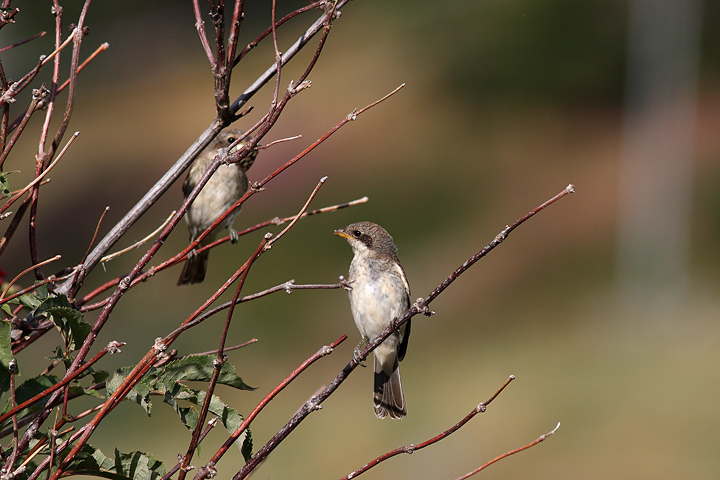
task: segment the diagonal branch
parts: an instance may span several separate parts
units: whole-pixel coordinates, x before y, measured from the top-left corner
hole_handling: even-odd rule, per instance
[[[515,378],[512,374],[495,394],[488,400],[479,404],[472,410],[461,420],[454,425],[443,432],[417,445],[412,444],[397,448],[380,456],[358,469],[345,476],[340,480],[346,480],[353,479],[370,469],[388,459],[403,453],[411,454],[417,451],[440,441],[458,430],[478,414],[485,412],[487,407]]]
[[[411,318],[420,313],[427,315],[433,315],[428,306],[431,302],[451,284],[454,280],[505,239],[509,233],[540,211],[569,193],[575,192],[573,186],[569,185],[562,192],[534,209],[498,234],[493,241],[459,267],[427,296],[425,300],[420,299],[383,331],[378,337],[373,340],[355,356],[351,360],[325,389],[316,396],[307,401],[295,415],[262,447],[258,451],[232,479],[239,480],[245,478],[312,412],[320,408],[322,403],[333,394],[365,357],[376,348],[390,335]]]

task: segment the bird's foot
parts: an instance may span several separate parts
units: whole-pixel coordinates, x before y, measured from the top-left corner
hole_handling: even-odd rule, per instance
[[[238,242],[239,238],[238,232],[234,229],[233,228],[229,228],[229,232],[230,238],[231,243],[234,244]]]
[[[360,355],[360,351],[367,346],[369,342],[368,338],[363,337],[362,341],[354,348],[353,354],[353,358],[356,362],[358,364],[363,367],[367,367],[364,363],[365,357]]]

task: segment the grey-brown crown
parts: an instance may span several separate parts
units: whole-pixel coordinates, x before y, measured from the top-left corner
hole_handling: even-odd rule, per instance
[[[351,224],[341,229],[336,230],[335,233],[346,238],[351,242],[356,241],[363,243],[369,249],[377,253],[388,255],[397,259],[397,249],[390,234],[381,226],[371,222],[364,221]]]

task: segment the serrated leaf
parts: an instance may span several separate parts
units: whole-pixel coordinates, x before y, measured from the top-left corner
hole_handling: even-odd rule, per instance
[[[136,402],[146,411],[147,415],[150,415],[152,406],[149,397],[152,391],[147,384],[141,382],[129,391],[125,398]],[[108,396],[112,395],[132,370],[133,367],[123,367],[115,371],[106,382],[106,389]]]
[[[113,458],[105,456],[100,450],[86,444],[66,470],[66,475],[89,475],[116,480],[159,480],[165,475],[165,466],[152,455],[142,452],[121,453],[116,448]]]
[[[246,462],[252,457],[253,453],[253,446],[252,433],[249,427],[244,433],[245,438],[242,443],[241,452]]]
[[[213,363],[216,358],[214,355],[191,355],[173,361],[158,369],[155,376],[159,382],[202,381],[207,382],[212,378],[214,367]],[[236,373],[235,367],[227,361],[222,366],[218,379],[218,383],[242,390],[255,390],[255,388],[247,385],[243,381]]]
[[[58,296],[47,298],[34,312],[34,316],[46,315],[52,320],[59,329],[63,337],[67,351],[74,351],[85,339],[90,332],[91,326],[84,322],[82,314],[77,310],[72,307],[67,299],[63,294]]]

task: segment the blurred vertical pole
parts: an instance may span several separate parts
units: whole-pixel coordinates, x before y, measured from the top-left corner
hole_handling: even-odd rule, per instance
[[[694,139],[702,0],[630,0],[628,31],[626,87],[624,129],[624,156],[622,160],[619,197],[618,284],[622,298],[645,314],[671,322],[685,298],[687,287],[691,221]]]

